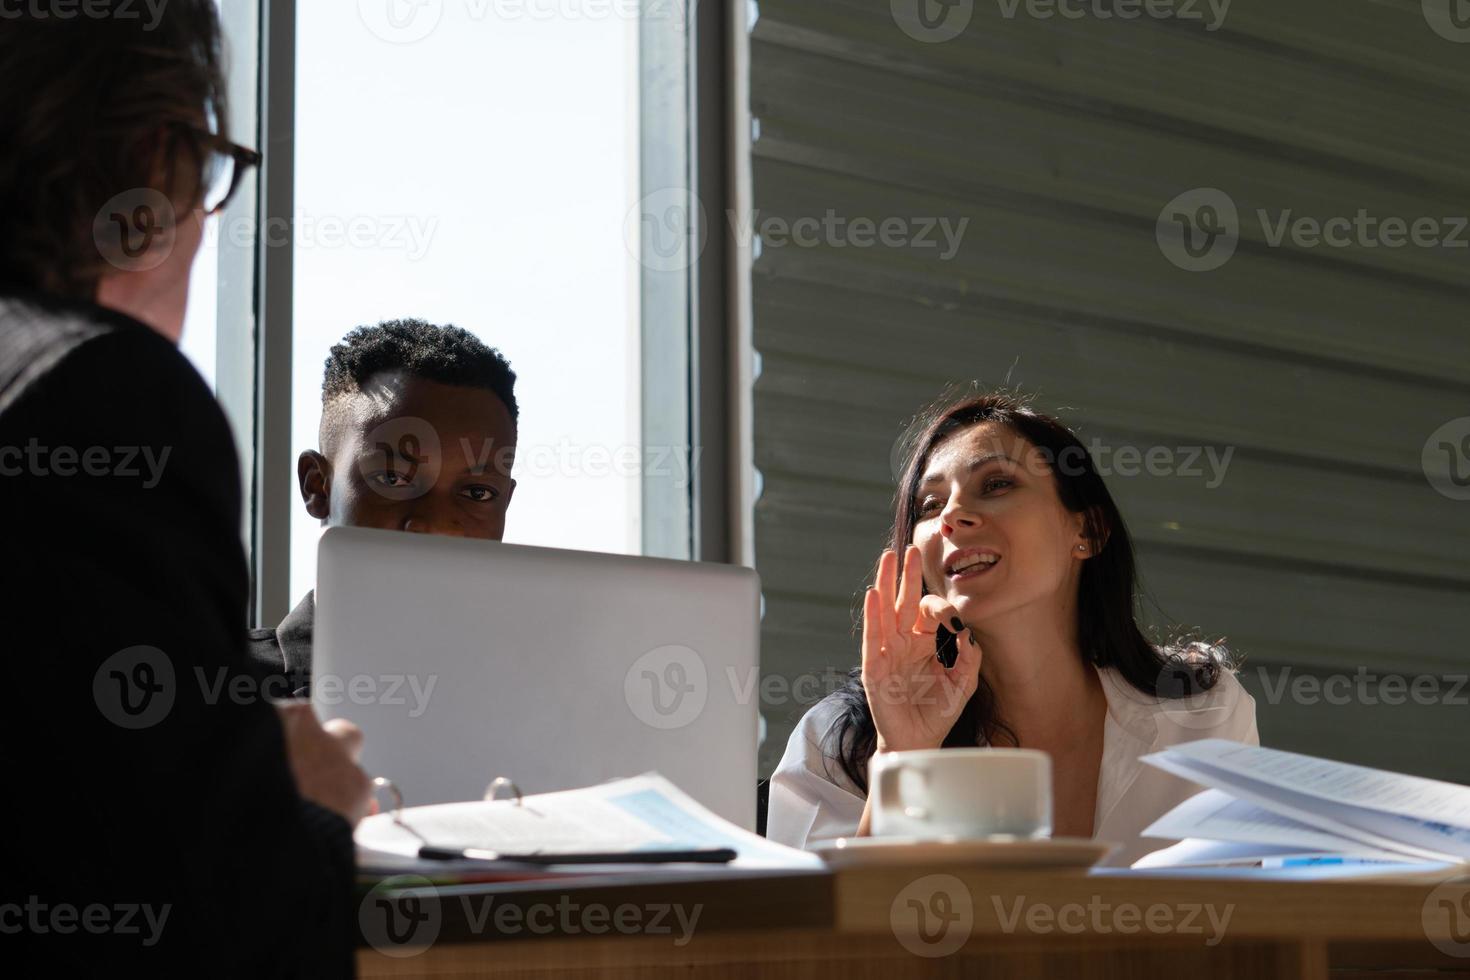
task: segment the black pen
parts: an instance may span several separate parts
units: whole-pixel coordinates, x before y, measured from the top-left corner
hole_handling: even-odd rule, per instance
[[[545,865],[566,864],[672,863],[677,862],[728,863],[737,857],[736,851],[729,848],[707,848],[684,850],[650,850],[630,852],[603,852],[515,854],[476,848],[451,848],[422,845],[418,853],[419,858],[433,860],[467,860]]]

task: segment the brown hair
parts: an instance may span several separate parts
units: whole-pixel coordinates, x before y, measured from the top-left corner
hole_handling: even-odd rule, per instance
[[[108,262],[92,230],[101,209],[121,193],[157,191],[171,201],[198,202],[204,189],[207,154],[200,129],[211,126],[223,135],[227,120],[219,21],[213,0],[171,0],[156,12],[128,4],[88,4],[71,19],[30,12],[6,19],[0,27],[0,164],[0,211],[5,223],[0,239],[0,278],[12,285],[79,300],[91,300]]]

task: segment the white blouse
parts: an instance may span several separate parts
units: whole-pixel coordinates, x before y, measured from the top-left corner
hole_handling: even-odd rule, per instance
[[[1201,791],[1203,787],[1138,761],[1141,756],[1181,743],[1206,738],[1219,738],[1259,745],[1254,700],[1230,671],[1224,671],[1212,691],[1184,700],[1151,697],[1136,689],[1114,668],[1097,668],[1108,701],[1094,819],[1094,838],[1122,844],[1106,864],[1126,867],[1145,854],[1169,845],[1171,841],[1139,837],[1140,832],[1170,809]],[[804,849],[820,842],[855,834],[865,805],[865,796],[843,773],[837,760],[823,755],[824,739],[839,710],[833,697],[828,697],[808,711],[791,735],[787,749],[770,782],[767,834],[772,841]]]

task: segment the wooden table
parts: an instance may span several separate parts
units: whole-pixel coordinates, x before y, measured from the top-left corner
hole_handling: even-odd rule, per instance
[[[692,875],[660,880],[616,880],[375,890],[362,901],[363,948],[358,958],[361,977],[485,977],[880,978],[925,977],[1046,978],[1137,977],[1208,978],[1331,977],[1377,978],[1470,976],[1470,866],[1456,874],[1319,882],[1167,877],[1097,877],[1074,873],[959,869],[917,864],[910,867],[840,871]],[[395,916],[394,935],[387,935],[389,911]]]

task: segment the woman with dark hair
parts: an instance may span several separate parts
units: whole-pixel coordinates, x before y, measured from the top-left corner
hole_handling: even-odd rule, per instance
[[[869,832],[867,764],[874,753],[954,747],[1015,746],[1045,750],[1053,761],[1054,835],[1116,841],[1125,845],[1111,863],[1128,863],[1165,843],[1138,840],[1139,831],[1200,787],[1138,762],[1140,756],[1182,741],[1211,736],[1258,744],[1253,701],[1237,681],[1221,649],[1201,643],[1151,644],[1135,620],[1135,558],[1126,525],[1084,446],[1065,425],[1004,393],[970,396],[925,414],[896,492],[891,548],[883,553],[863,607],[862,663],[844,687],[812,708],[797,727],[770,785],[769,837],[792,846]],[[937,641],[954,636],[956,655],[948,667],[936,655]]]
[[[16,4],[0,21],[0,512],[7,516],[7,559],[0,568],[9,663],[20,684],[0,715],[11,830],[0,847],[1,899],[40,909],[7,936],[6,965],[14,975],[351,976],[357,935],[352,827],[371,807],[371,784],[354,760],[362,734],[344,723],[320,725],[307,703],[271,705],[250,682],[244,642],[249,579],[241,542],[241,480],[230,428],[206,384],[178,350],[192,267],[207,216],[220,210],[257,155],[229,140],[219,22],[215,0],[177,0],[145,5],[99,2],[62,14],[58,5]]]

